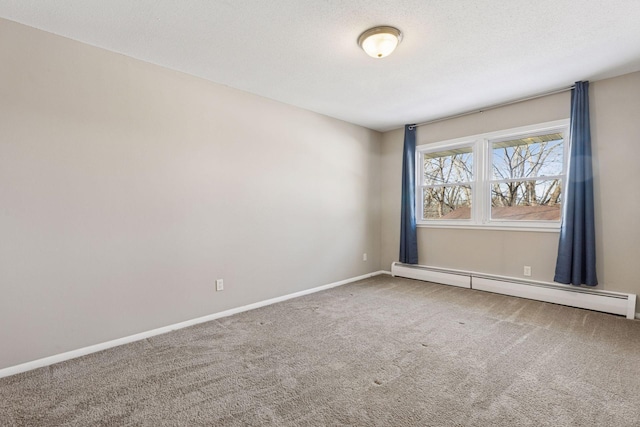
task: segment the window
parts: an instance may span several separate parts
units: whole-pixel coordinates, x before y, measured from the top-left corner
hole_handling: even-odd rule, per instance
[[[422,218],[428,220],[471,219],[472,192],[473,178],[473,146],[467,145],[442,151],[432,152],[423,152],[422,157],[422,176],[423,188],[421,196],[423,201]]]
[[[429,226],[558,229],[561,221],[563,187],[565,183],[568,140],[568,120],[480,135],[456,140],[417,146],[418,183],[417,188],[417,216],[419,224]]]
[[[503,141],[490,141],[492,175],[490,180],[491,196],[491,219],[504,220],[520,220],[559,221],[561,216],[561,197],[563,178],[563,132],[548,133]]]

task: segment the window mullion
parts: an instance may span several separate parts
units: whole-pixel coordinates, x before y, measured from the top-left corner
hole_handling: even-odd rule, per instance
[[[490,203],[490,188],[487,182],[489,175],[491,164],[489,157],[488,141],[485,137],[477,141],[477,150],[479,154],[479,190],[476,198],[478,205],[478,213],[477,222],[480,224],[485,224],[489,221]]]
[[[419,185],[416,185],[415,192],[415,208],[419,214],[415,216],[421,221],[425,220],[424,219],[423,212],[424,212],[423,203],[424,173],[423,168],[424,161],[423,157],[425,152],[418,152],[418,155],[416,156],[415,175],[416,180],[414,181]]]
[[[531,181],[545,181],[559,179],[564,179],[566,175],[555,175],[551,176],[540,176],[521,178],[517,178],[499,179],[501,180],[493,179],[488,180],[493,184],[498,183],[518,182]]]

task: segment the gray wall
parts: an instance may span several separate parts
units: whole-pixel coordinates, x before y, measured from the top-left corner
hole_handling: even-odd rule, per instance
[[[68,351],[375,271],[380,269],[380,133],[225,87],[0,19],[0,237],[0,368]],[[215,278],[225,279],[225,291],[215,293]]]
[[[601,289],[640,294],[640,282],[634,266],[640,253],[640,199],[638,195],[640,143],[640,73],[633,73],[615,78],[594,82],[590,86],[590,98],[595,181],[597,250],[598,256],[597,266]],[[523,265],[531,265],[533,272],[532,279],[552,282],[557,251],[558,233],[422,228],[418,230],[420,264],[523,278]],[[417,134],[418,144],[430,143],[454,138],[566,118],[570,115],[570,94],[567,92],[460,118],[420,127]],[[398,260],[400,209],[400,184],[402,158],[403,130],[396,130],[383,134],[382,160],[382,268],[389,269],[392,262]]]

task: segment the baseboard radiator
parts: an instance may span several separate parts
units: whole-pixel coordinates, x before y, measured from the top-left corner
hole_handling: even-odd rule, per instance
[[[490,292],[547,302],[608,313],[625,316],[629,319],[635,318],[636,300],[636,295],[609,291],[588,289],[552,283],[522,280],[515,278],[488,275],[469,271],[453,270],[399,263],[396,262],[392,264],[391,272],[393,276],[402,277]]]

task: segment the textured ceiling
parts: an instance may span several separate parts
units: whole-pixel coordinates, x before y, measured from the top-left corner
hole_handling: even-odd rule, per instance
[[[640,70],[640,0],[629,0],[350,0],[0,0],[1,17],[212,81],[381,131],[397,128],[405,123],[419,122],[568,86],[578,80],[595,80]],[[359,34],[370,27],[384,24],[399,27],[405,36],[396,52],[383,60],[367,57],[355,43]]]

